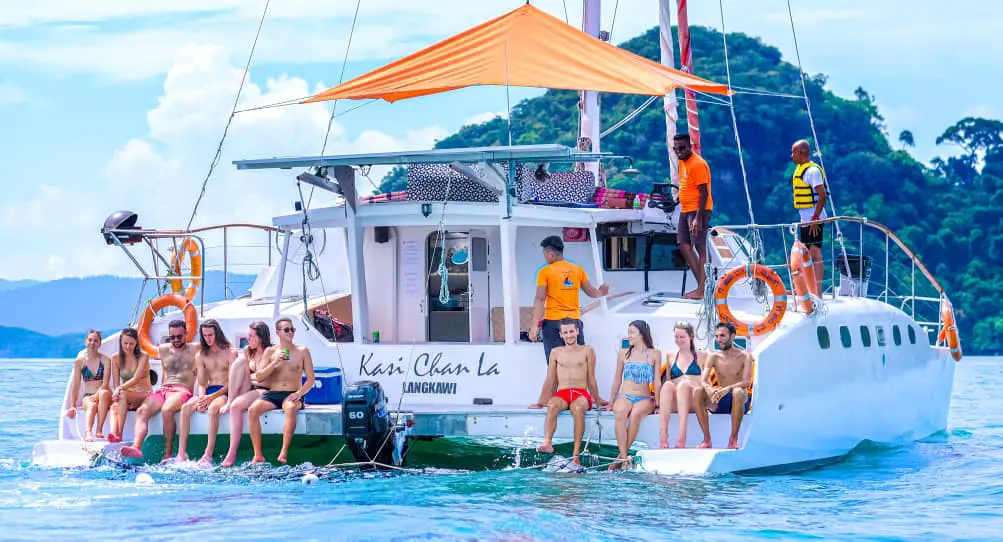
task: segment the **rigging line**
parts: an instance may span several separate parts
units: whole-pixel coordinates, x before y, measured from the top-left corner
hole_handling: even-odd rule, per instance
[[[824,172],[825,166],[818,137],[807,89],[806,79],[802,64],[794,19],[790,0],[787,0],[788,13],[791,26],[802,89],[811,131],[815,144],[819,165],[823,171],[822,177],[826,192],[828,202],[833,216],[838,216],[830,185]],[[833,223],[836,231],[836,238],[840,244],[840,248],[847,270],[850,270],[843,236],[838,221]],[[835,297],[836,286],[833,284],[833,296]],[[863,247],[860,247],[860,252],[863,253]]]
[[[608,43],[613,43],[613,33],[615,26],[616,18],[618,11],[619,0],[616,0],[610,28],[609,32],[609,36]]]
[[[270,0],[266,0],[259,24],[246,62],[242,78],[238,89],[230,115],[227,121],[221,138],[204,180],[202,184],[200,193],[193,208],[191,216],[186,227],[186,231],[190,229],[197,213],[198,208],[205,195],[208,182],[215,168],[218,164],[221,158],[222,148],[233,120],[239,100],[248,77],[250,65],[252,61],[258,40],[260,36],[267,13],[269,8]]]
[[[751,224],[755,231],[755,220],[748,183],[747,176],[737,121],[737,117],[735,112],[733,95],[729,94],[728,98],[739,159],[747,201]],[[728,47],[723,4],[723,0],[719,0],[719,4],[724,54],[728,88],[731,88],[731,76]],[[755,262],[756,251],[759,247],[753,246],[753,259]],[[759,237],[757,231],[756,239],[758,243]]]
[[[566,0],[562,0],[564,11],[566,23],[570,25],[570,23],[567,6]]]
[[[259,106],[236,110],[234,114],[239,114],[254,111],[286,106],[291,105],[295,105],[304,100],[308,99],[313,96],[305,96],[300,98],[292,99]]]
[[[799,95],[795,95],[773,92],[766,91],[744,90],[735,90],[734,93],[737,94],[741,94],[757,96],[762,96],[782,98],[796,99],[800,100],[804,98]]]
[[[343,81],[354,33],[361,4],[361,0],[357,0],[357,4],[354,12],[353,19],[347,41],[346,48],[340,73],[338,85],[341,85]],[[337,105],[339,100],[335,99],[333,102],[321,150],[319,156],[323,156],[329,141],[330,131],[336,116]],[[312,202],[315,187],[311,185],[309,196],[305,204],[304,212],[309,209],[309,206]]]
[[[637,108],[631,112],[618,122],[604,131],[600,133],[600,139],[619,129],[622,126],[630,121],[658,99],[662,96],[651,96]]]

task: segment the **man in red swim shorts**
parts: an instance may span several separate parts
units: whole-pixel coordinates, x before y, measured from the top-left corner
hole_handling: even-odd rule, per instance
[[[542,408],[544,396],[552,395],[547,402],[548,409],[545,424],[545,436],[543,444],[536,449],[541,452],[553,453],[552,439],[557,427],[558,414],[562,411],[570,408],[574,421],[574,444],[572,462],[578,465],[581,445],[585,427],[585,412],[593,407],[593,396],[601,407],[608,403],[599,397],[595,373],[596,355],[592,347],[578,344],[579,333],[576,320],[566,318],[560,321],[560,333],[565,345],[551,350],[548,372],[540,402],[529,408]]]

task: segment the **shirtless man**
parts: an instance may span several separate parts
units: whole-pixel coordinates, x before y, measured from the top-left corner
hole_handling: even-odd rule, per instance
[[[713,447],[710,439],[708,407],[716,414],[731,413],[732,425],[728,446],[731,449],[738,449],[738,436],[741,423],[749,404],[748,390],[751,384],[753,359],[751,355],[733,346],[736,330],[733,324],[722,322],[716,328],[715,337],[720,350],[709,354],[702,372],[702,383],[703,393],[697,393],[695,408],[698,420],[705,436],[704,442],[699,445],[700,449]],[[718,385],[712,385],[710,373],[712,369],[717,373]]]
[[[545,425],[545,436],[543,444],[536,449],[541,452],[553,453],[552,439],[557,427],[558,415],[562,411],[570,408],[574,421],[574,444],[572,462],[580,466],[579,456],[585,425],[585,412],[592,407],[592,396],[599,398],[599,394],[595,375],[596,355],[592,347],[577,344],[579,334],[576,320],[566,318],[560,321],[560,333],[565,345],[551,350],[547,379],[544,385],[544,393],[551,392],[552,396],[547,403],[548,410]],[[542,408],[542,403],[536,403],[529,408]],[[599,404],[607,403],[600,398]]]
[[[279,344],[266,349],[262,355],[263,365],[256,373],[256,377],[261,380],[268,379],[271,388],[250,406],[248,413],[251,438],[254,454],[252,463],[266,462],[262,452],[262,432],[260,416],[270,410],[281,408],[285,415],[282,445],[277,461],[283,464],[287,462],[288,449],[295,429],[298,410],[303,408],[302,398],[314,385],[314,370],[312,358],[308,347],[293,344],[295,328],[291,319],[281,318],[275,323]]]
[[[200,325],[200,347],[195,356],[198,394],[183,405],[181,412],[179,439],[178,461],[188,461],[187,440],[190,432],[191,418],[195,411],[202,412],[208,411],[209,419],[206,448],[199,462],[207,465],[211,463],[218,430],[220,410],[227,401],[229,368],[236,354],[217,321],[209,318]]]
[[[195,378],[195,346],[185,343],[186,328],[183,320],[174,320],[169,323],[169,344],[160,344],[158,355],[162,362],[163,384],[145,400],[138,410],[134,430],[135,439],[132,446],[123,447],[120,454],[124,457],[143,459],[142,444],[147,435],[149,419],[158,412],[163,412],[164,461],[171,458],[175,426],[174,416],[191,397]]]

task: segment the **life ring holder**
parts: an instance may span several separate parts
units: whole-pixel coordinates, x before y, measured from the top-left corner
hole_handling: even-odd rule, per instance
[[[736,334],[746,337],[765,335],[774,330],[780,323],[787,309],[787,290],[779,275],[767,266],[751,263],[743,266],[736,267],[727,272],[718,282],[714,294],[715,303],[720,317],[722,321],[732,323],[736,328]],[[737,319],[729,308],[727,299],[731,289],[743,278],[755,278],[764,282],[770,289],[774,297],[771,310],[764,319],[750,324]]]
[[[170,268],[175,275],[182,275],[181,264],[183,253],[187,253],[191,263],[191,271],[190,275],[193,277],[201,277],[203,273],[203,259],[200,244],[194,237],[185,237],[181,244],[181,248],[172,254],[169,264]],[[202,280],[199,278],[193,278],[188,281],[186,288],[181,279],[172,279],[168,281],[172,291],[176,294],[180,294],[184,289],[184,297],[188,300],[193,300],[197,293]]]
[[[945,297],[942,302],[941,309],[942,326],[938,338],[938,344],[946,343],[950,351],[952,358],[956,361],[960,361],[963,356],[962,350],[960,346],[960,339],[956,323],[953,306],[949,300]]]
[[[789,261],[789,266],[795,297],[799,305],[805,314],[811,315],[817,308],[813,297],[821,298],[815,273],[813,259],[806,245],[800,241],[795,241],[792,246]]]
[[[140,318],[137,326],[139,334],[140,347],[152,358],[159,359],[159,349],[157,343],[151,340],[150,329],[157,312],[168,307],[175,307],[181,309],[184,317],[186,332],[185,342],[189,343],[194,340],[198,327],[198,312],[189,299],[177,294],[166,294],[153,299],[147,306]]]

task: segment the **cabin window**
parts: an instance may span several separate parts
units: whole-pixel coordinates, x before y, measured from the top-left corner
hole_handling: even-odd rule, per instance
[[[608,235],[603,238],[603,266],[606,271],[643,271],[645,267],[645,258],[650,257],[648,269],[652,271],[660,271],[683,270],[687,269],[685,261],[674,234],[655,234],[651,235]]]
[[[870,347],[872,342],[871,343],[871,338],[870,329],[866,326],[860,326],[860,332],[862,345],[865,347]]]
[[[734,345],[737,349],[745,351],[747,350],[747,339],[744,337],[736,337],[733,342]]]
[[[916,344],[916,333],[914,327],[910,325],[910,326],[907,327],[907,331],[908,337],[910,344]]]
[[[818,343],[821,349],[830,349],[830,340],[829,333],[827,327],[823,326],[817,326],[817,335]]]
[[[248,338],[249,337],[243,336],[238,336],[237,338],[238,350],[242,350],[247,347],[249,343]]]
[[[881,326],[876,326],[876,330],[877,344],[880,348],[886,345],[886,341],[885,337],[884,328]]]
[[[897,325],[892,326],[893,341],[896,346],[900,346],[902,342],[902,339],[900,327]]]
[[[850,329],[846,326],[840,326],[839,330],[840,332],[840,337],[843,348],[850,348],[852,345]]]

